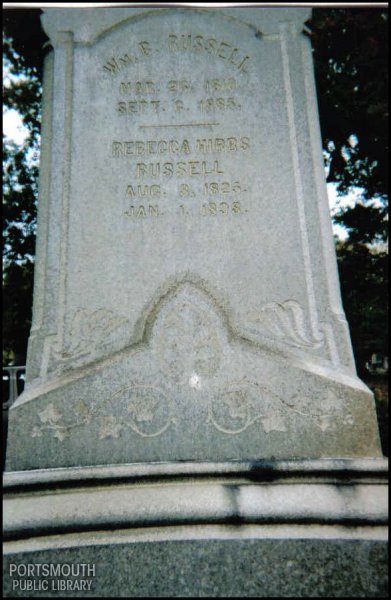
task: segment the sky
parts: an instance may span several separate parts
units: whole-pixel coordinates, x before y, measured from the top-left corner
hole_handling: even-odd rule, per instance
[[[6,137],[7,138],[14,141],[18,145],[22,145],[25,138],[27,134],[27,128],[23,125],[22,120],[20,114],[16,110],[12,109],[5,109],[5,111],[3,106],[3,132]]]

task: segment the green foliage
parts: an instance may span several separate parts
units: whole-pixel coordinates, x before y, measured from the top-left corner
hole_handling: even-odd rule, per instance
[[[5,276],[3,282],[3,311],[4,315],[3,320],[3,363],[8,364],[12,362],[18,365],[24,365],[26,358],[27,341],[31,324],[32,289],[33,277],[33,262],[27,262],[22,265],[15,263],[10,263],[5,271]]]
[[[327,181],[336,183],[339,195],[346,194],[354,188],[361,188],[361,201],[354,206],[341,209],[333,216],[334,223],[342,225],[349,234],[345,243],[337,242],[337,254],[343,303],[350,329],[357,367],[361,375],[365,375],[363,370],[372,353],[388,354],[387,322],[388,310],[387,266],[388,258],[383,248],[387,239],[388,141],[388,61],[388,14],[386,8],[314,8],[311,25],[319,108],[324,151],[329,170]]]
[[[311,38],[314,50],[315,69],[323,144],[330,161],[329,182],[337,182],[339,193],[346,193],[354,186],[362,188],[364,199],[385,198],[388,192],[388,80],[388,14],[386,9],[369,8],[314,8],[311,24],[312,33]]]
[[[388,312],[387,293],[388,275],[388,255],[384,252],[372,252],[365,244],[348,242],[337,244],[337,253],[343,303],[350,329],[352,341],[357,367],[361,375],[365,374],[364,368],[366,363],[374,352],[388,356],[387,316]]]
[[[365,205],[358,203],[352,208],[344,209],[334,215],[334,222],[345,227],[349,235],[349,242],[360,244],[371,244],[384,242],[387,238],[388,226],[387,218],[388,214],[386,205],[381,206]]]
[[[22,116],[24,125],[28,132],[27,138],[21,147],[3,137],[3,259],[4,263],[3,276],[3,359],[8,363],[12,360],[19,364],[25,364],[27,341],[31,320],[33,273],[33,265],[35,249],[36,210],[37,196],[38,165],[40,121],[41,87],[40,82],[34,70],[25,66],[23,59],[15,53],[10,39],[6,37],[3,41],[5,66],[7,71],[7,77],[4,87],[3,104],[9,109],[16,109]]]

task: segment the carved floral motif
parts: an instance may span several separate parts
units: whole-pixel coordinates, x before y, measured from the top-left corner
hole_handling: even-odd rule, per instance
[[[53,436],[61,441],[68,437],[72,429],[88,424],[91,420],[92,416],[92,412],[83,401],[76,402],[72,413],[69,418],[65,418],[63,413],[56,408],[53,403],[49,403],[43,410],[38,413],[38,417],[39,423],[34,425],[32,429],[32,437],[41,437],[45,431],[52,432]]]
[[[307,348],[316,349],[321,347],[324,342],[323,334],[319,333],[316,337],[311,334],[305,318],[305,314],[303,309],[297,301],[292,300],[288,300],[281,303],[273,302],[269,303],[262,307],[258,314],[251,319],[252,329],[254,332],[275,340],[280,340],[289,345],[301,348]]]
[[[343,402],[333,390],[320,388],[317,392],[311,385],[312,397],[307,397],[307,391],[297,391],[283,397],[270,390],[265,384],[244,379],[227,384],[224,389],[216,390],[213,381],[222,364],[223,358],[218,316],[208,298],[187,284],[162,308],[155,325],[155,346],[149,351],[151,360],[156,358],[161,370],[179,392],[184,384],[202,392],[204,379],[208,380],[207,422],[220,432],[229,435],[238,435],[257,423],[264,434],[275,433],[283,434],[289,430],[297,416],[310,422],[322,432],[335,428],[340,422],[349,427],[354,423],[352,415],[345,412]],[[120,438],[127,428],[144,438],[158,437],[179,419],[173,413],[172,401],[162,389],[148,384],[132,384],[115,392],[106,402],[91,406],[78,400],[68,418],[51,402],[37,416],[39,421],[33,425],[31,436],[39,437],[48,432],[62,443],[75,428],[88,425],[94,416],[98,419],[99,439]],[[281,304],[271,303],[265,306],[253,321],[256,332],[301,348],[318,348],[323,342],[323,337],[313,338],[304,319],[304,312],[297,302],[289,300]],[[103,343],[108,335],[127,321],[107,310],[101,309],[90,314],[83,310],[77,312],[73,321],[70,339],[65,356],[76,358],[89,354],[92,344]]]
[[[144,397],[135,394],[132,399],[128,406],[128,411],[133,417],[136,422],[149,422],[153,421],[158,402],[155,398],[149,397]]]
[[[265,386],[252,382],[242,381],[232,383],[223,391],[216,395],[209,404],[207,422],[223,433],[233,435],[242,433],[259,420],[264,433],[288,431],[290,421],[295,414],[309,420],[323,432],[334,428],[342,422],[346,427],[354,424],[352,413],[343,413],[343,403],[333,390],[319,391],[320,400],[314,405],[313,398],[308,398],[304,395],[296,394],[288,401],[275,394]]]
[[[135,386],[124,391],[124,397],[130,400],[127,403],[127,411],[129,415],[127,422],[128,426],[143,437],[155,437],[164,433],[176,420],[172,414],[171,404],[165,394],[161,389],[151,386]]]
[[[193,303],[196,299],[191,302],[187,299],[181,299],[169,312],[165,314],[160,323],[159,348],[159,361],[163,372],[176,379],[188,379],[194,372],[202,376],[211,377],[220,366],[221,358],[221,349],[217,334],[211,318],[207,311],[202,307]]]
[[[95,349],[100,347],[106,343],[109,337],[115,335],[118,329],[128,325],[128,321],[124,318],[105,308],[102,308],[92,312],[86,309],[78,309],[75,313],[71,325],[69,334],[64,348],[53,348],[53,355],[55,360],[61,362],[71,360],[76,360],[91,355]]]
[[[294,394],[290,400],[284,400],[284,403],[289,410],[311,420],[313,424],[319,428],[323,432],[334,428],[337,422],[349,427],[354,424],[354,419],[351,413],[345,413],[343,409],[343,402],[337,394],[332,389],[322,391],[320,389],[317,394],[318,398],[318,402],[314,405],[313,397],[308,397],[305,392],[301,392]]]
[[[323,394],[319,392],[320,400],[314,405],[313,399],[297,392],[290,400],[283,399],[264,386],[246,380],[231,383],[226,389],[212,396],[209,403],[207,421],[223,434],[236,435],[242,433],[258,421],[264,433],[287,431],[290,419],[296,414],[309,420],[323,432],[334,428],[342,422],[346,427],[355,424],[352,414],[343,412],[343,403],[334,391],[326,390]],[[119,390],[111,399],[119,414],[109,413],[104,414],[100,411],[91,411],[83,401],[76,402],[72,415],[72,421],[66,420],[63,413],[51,403],[38,413],[38,422],[32,428],[32,437],[41,437],[45,433],[50,433],[61,442],[67,438],[73,429],[89,424],[94,416],[99,416],[99,438],[103,440],[109,438],[119,438],[124,429],[128,427],[142,437],[156,437],[163,434],[173,423],[178,423],[178,418],[172,414],[172,407],[166,395],[161,389],[151,386],[138,385]]]
[[[123,429],[123,425],[118,422],[114,415],[108,415],[100,418],[100,424],[99,439],[105,439],[110,437],[117,438],[119,437],[122,429]]]
[[[219,393],[212,400],[209,405],[207,422],[211,423],[218,430],[226,434],[234,435],[242,433],[257,421],[259,421],[265,433],[272,431],[286,431],[286,429],[283,418],[281,414],[281,406],[277,397],[265,388],[260,386],[255,383],[246,381],[241,381],[229,384],[226,389]]]

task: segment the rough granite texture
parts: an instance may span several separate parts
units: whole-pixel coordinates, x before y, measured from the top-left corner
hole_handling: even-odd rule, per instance
[[[18,564],[57,563],[95,563],[96,575],[92,580],[91,591],[60,592],[56,591],[30,592],[27,597],[270,597],[387,597],[387,555],[385,542],[356,540],[288,540],[178,541],[86,547],[37,552],[33,555],[20,553],[5,558],[4,597],[26,597],[26,592],[12,591],[12,578],[8,575],[10,563]]]
[[[309,39],[301,33],[310,9],[59,9],[45,8],[42,21],[54,48],[46,59],[37,257],[33,322],[29,344],[26,390],[10,411],[7,470],[163,460],[219,460],[273,458],[374,457],[381,455],[372,393],[356,377],[348,330],[341,303],[325,183]]]

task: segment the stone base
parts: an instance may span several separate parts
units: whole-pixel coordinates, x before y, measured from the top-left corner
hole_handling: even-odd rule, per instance
[[[4,593],[6,597],[203,597],[278,597],[385,597],[387,593],[387,505],[386,460],[323,460],[264,463],[205,463],[134,465],[12,473],[5,474],[5,554]],[[32,572],[30,577],[16,570],[21,565],[75,565],[95,564],[93,576],[52,577]]]
[[[25,390],[10,409],[6,470],[11,471],[67,468],[76,465],[83,467],[94,465],[151,462],[252,460],[255,456],[270,459],[291,459],[347,457],[382,457],[373,394],[357,377],[352,368],[339,366],[323,357],[283,347],[281,341],[262,344],[235,327],[205,281],[185,275],[180,283],[171,281],[157,291],[155,299],[141,320],[138,342],[87,364],[82,361],[73,367],[65,363],[44,376],[28,383]],[[181,342],[182,337],[189,339],[189,347]],[[100,344],[89,343],[92,348],[99,348]],[[200,330],[204,337],[197,339]]]

